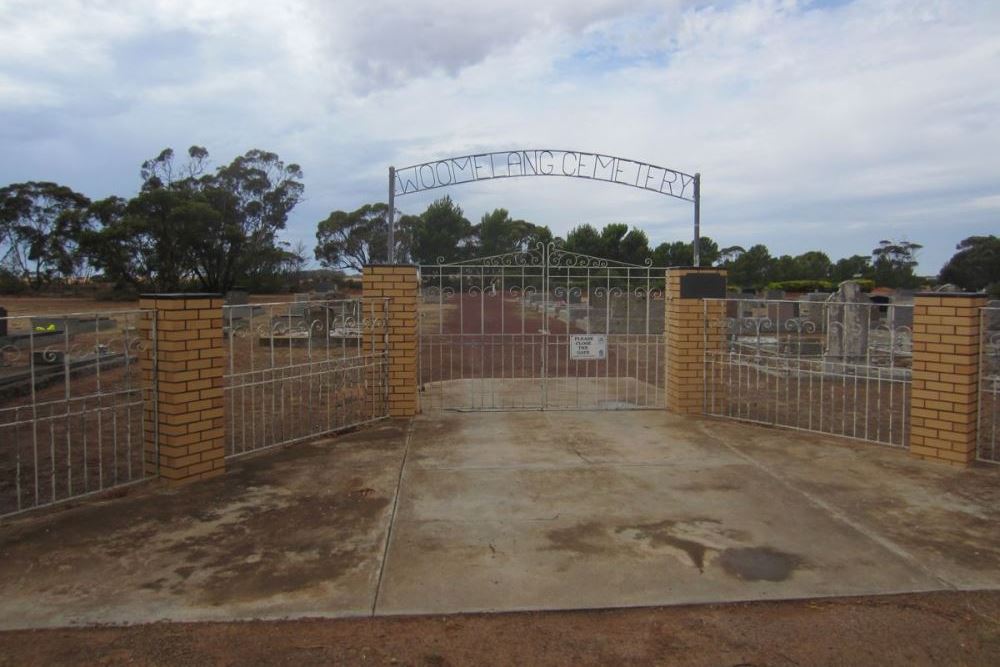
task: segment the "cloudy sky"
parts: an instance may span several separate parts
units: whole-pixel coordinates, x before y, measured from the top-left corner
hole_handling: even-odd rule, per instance
[[[386,198],[387,168],[453,155],[514,148],[567,148],[625,156],[703,175],[703,231],[724,245],[766,243],[775,255],[819,248],[836,257],[870,251],[882,237],[922,242],[921,271],[936,272],[964,236],[1000,232],[1000,3],[995,0],[742,0],[707,2],[659,0],[409,0],[287,0],[266,3],[219,0],[74,1],[0,0],[0,183],[55,179],[94,198],[137,191],[139,164],[169,145],[181,152],[191,144],[205,145],[218,165],[251,148],[269,149],[304,168],[307,199],[294,213],[286,237],[313,245],[316,222],[335,209],[349,209]],[[654,243],[691,237],[691,204],[622,186],[571,179],[536,178],[486,182],[401,197],[397,205],[406,212],[419,212],[436,196],[449,192],[475,222],[484,211],[500,206],[562,234],[576,224],[621,221],[643,227]]]

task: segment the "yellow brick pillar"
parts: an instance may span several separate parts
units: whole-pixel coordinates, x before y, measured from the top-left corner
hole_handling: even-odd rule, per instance
[[[388,319],[385,332],[377,328],[366,330],[366,350],[384,350],[388,345],[388,363],[387,386],[389,414],[393,417],[408,417],[417,414],[418,408],[417,377],[417,316],[418,268],[412,265],[370,265],[363,268],[363,295],[366,311],[375,303],[380,309],[384,298],[388,298]]]
[[[980,335],[979,326],[979,309],[987,304],[987,295],[962,293],[923,293],[916,296],[914,308],[913,336],[912,383],[910,410],[909,444],[911,453],[920,458],[965,467],[975,459]]]
[[[223,379],[225,359],[222,326],[222,298],[215,294],[151,294],[141,296],[140,308],[153,311],[153,317],[145,318],[142,324],[145,344],[140,364],[147,395],[144,405],[146,429],[145,438],[145,457],[147,474],[156,474],[174,483],[213,476],[224,472],[225,434]]]
[[[706,384],[704,356],[707,346],[721,349],[723,338],[724,301],[706,301],[706,298],[721,298],[725,296],[726,271],[721,268],[669,268],[666,273],[665,323],[666,357],[666,408],[673,413],[693,415],[703,413]]]

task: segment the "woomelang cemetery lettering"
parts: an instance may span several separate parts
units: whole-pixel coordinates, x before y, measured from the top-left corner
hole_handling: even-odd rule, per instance
[[[395,195],[402,195],[457,184],[490,179],[526,176],[568,176],[622,184],[690,201],[694,200],[694,176],[659,166],[607,155],[574,151],[554,150],[521,150],[493,152],[450,158],[409,166],[395,170]]]

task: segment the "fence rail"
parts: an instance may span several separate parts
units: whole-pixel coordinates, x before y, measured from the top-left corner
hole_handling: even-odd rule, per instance
[[[980,350],[978,422],[977,459],[986,462],[1000,464],[1000,307],[988,307],[980,309]]]
[[[227,352],[227,370],[224,376],[227,434],[227,456],[236,456],[337,431],[388,417],[386,382],[388,372],[385,342],[388,300],[347,299],[238,305],[228,305],[222,310]]]
[[[155,312],[143,310],[101,312],[24,315],[0,318],[0,516],[8,515],[77,498],[140,481],[155,471],[155,463],[146,463],[144,455],[144,429],[154,427],[144,422],[144,400],[155,400],[155,387],[145,387],[138,362],[147,340],[140,334],[140,321],[149,319],[155,328]]]
[[[899,447],[906,446],[911,377],[913,306],[856,302],[737,299],[707,299],[704,306],[705,380],[704,412],[710,415],[830,434]]]

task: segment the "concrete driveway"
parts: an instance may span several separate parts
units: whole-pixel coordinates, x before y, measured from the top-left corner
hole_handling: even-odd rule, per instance
[[[957,470],[910,459],[905,452],[789,431],[679,417],[657,412],[443,413],[383,425],[337,438],[297,445],[235,462],[225,477],[180,488],[150,487],[115,498],[0,524],[0,629],[91,623],[603,607],[959,589],[1000,589],[1000,469]]]

